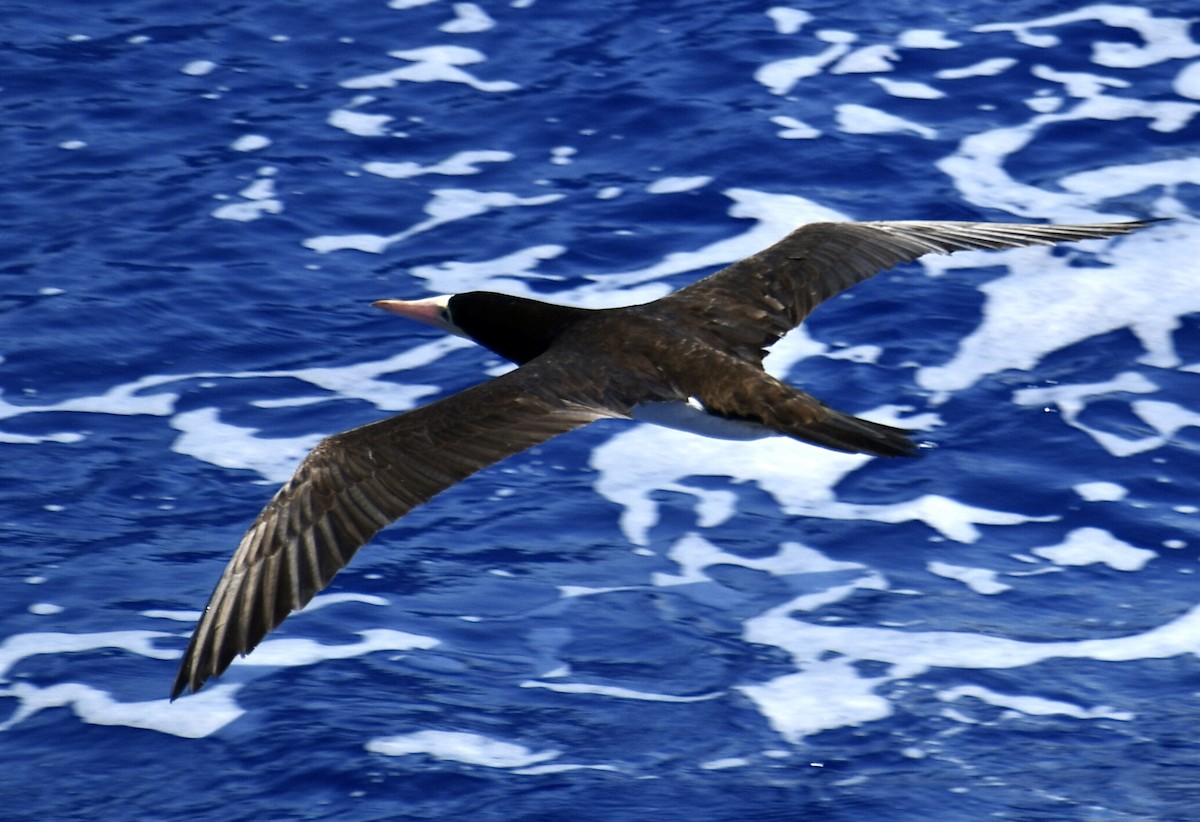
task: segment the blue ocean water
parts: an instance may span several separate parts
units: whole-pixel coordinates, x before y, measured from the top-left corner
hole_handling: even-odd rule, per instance
[[[1200,44],[1190,3],[831,3],[330,2],[194,6],[135,0],[121,3],[2,4],[0,262],[4,314],[0,343],[0,797],[8,819],[640,819],[1149,820],[1196,818],[1200,676],[1198,316]],[[370,300],[489,288],[595,307],[653,299],[816,219],[1116,220],[1173,217],[1133,237],[1060,249],[952,255],[884,274],[825,305],[772,355],[772,369],[841,409],[916,426],[929,446],[923,460],[869,460],[776,440],[730,444],[623,422],[601,422],[480,473],[382,533],[317,601],[198,695],[165,699],[193,622],[247,524],[318,438],[478,383],[502,366],[491,354],[371,310]]]

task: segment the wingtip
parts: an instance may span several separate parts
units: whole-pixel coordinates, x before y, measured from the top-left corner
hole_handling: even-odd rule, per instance
[[[903,433],[897,437],[890,439],[884,444],[879,445],[875,450],[867,452],[880,456],[892,458],[920,458],[924,456],[922,452],[922,444],[913,441],[910,436],[912,432],[905,429],[900,429]]]
[[[891,458],[900,457],[919,457],[921,445],[912,439],[914,430],[883,424],[829,409],[829,416],[819,425],[808,424],[797,437],[837,451]]]
[[[182,671],[177,676],[171,688],[169,700],[172,703],[182,696],[186,695],[189,693],[194,693],[199,689],[199,685],[191,685]]]
[[[189,647],[183,658],[171,688],[169,701],[173,702],[180,697],[198,692],[203,686],[209,677],[198,671],[192,653],[193,648]]]
[[[1138,230],[1160,223],[1164,223],[1173,221],[1172,217],[1150,217],[1144,218],[1112,223],[1096,224],[1101,227],[1111,229],[1114,235],[1126,235]]]

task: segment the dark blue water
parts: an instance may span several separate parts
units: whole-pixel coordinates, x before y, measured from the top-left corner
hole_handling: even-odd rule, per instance
[[[5,3],[0,66],[0,323],[0,798],[9,819],[639,819],[1152,820],[1194,818],[1200,598],[1197,593],[1200,322],[1195,212],[1200,204],[1200,45],[1187,2],[1087,7],[1069,3],[811,3],[791,9],[755,3],[276,3],[242,5]],[[815,219],[1116,220],[1175,217],[1133,238],[1050,252],[957,256],[888,273],[825,306],[776,354],[775,369],[837,407],[919,426],[930,447],[922,461],[860,460],[785,442],[722,443],[614,421],[597,424],[484,472],[384,531],[310,608],[198,695],[165,701],[191,624],[248,523],[317,438],[486,380],[496,359],[369,309],[369,301],[483,287],[591,306],[636,302],[666,293]]]

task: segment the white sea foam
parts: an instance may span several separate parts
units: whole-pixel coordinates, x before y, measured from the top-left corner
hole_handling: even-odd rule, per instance
[[[198,59],[190,61],[179,69],[183,73],[192,76],[204,76],[212,72],[218,67],[214,61]]]
[[[1153,551],[1138,548],[1118,539],[1103,529],[1092,527],[1083,527],[1072,530],[1060,544],[1033,548],[1030,552],[1060,565],[1079,566],[1097,564],[1104,564],[1116,570],[1129,571],[1140,571],[1145,564],[1158,555]]]
[[[654,194],[664,194],[688,192],[701,188],[709,184],[713,179],[708,176],[699,175],[687,177],[666,177],[653,181],[646,186],[647,193]]]
[[[702,770],[725,770],[733,768],[746,767],[752,764],[750,760],[744,757],[728,757],[700,763],[699,766]]]
[[[303,612],[308,613],[328,607],[345,603],[355,603],[379,606],[386,606],[389,602],[386,598],[375,595],[362,594],[353,592],[343,592],[339,593],[330,593],[318,594],[303,608]]]
[[[1176,77],[1173,86],[1175,92],[1181,96],[1193,99],[1200,99],[1200,62],[1194,62],[1183,68]]]
[[[685,536],[675,543],[668,552],[668,557],[679,566],[679,574],[655,573],[652,579],[654,585],[665,586],[713,582],[703,569],[713,566],[734,565],[764,571],[777,576],[866,570],[860,563],[832,560],[819,552],[797,543],[784,543],[777,554],[759,559],[752,559],[725,552],[698,534],[693,533]]]
[[[1121,721],[1130,721],[1136,717],[1132,712],[1116,711],[1107,706],[1099,706],[1088,708],[1062,701],[1035,697],[1004,694],[976,685],[965,685],[940,690],[937,695],[940,700],[950,702],[966,699],[975,699],[990,705],[1004,708],[1029,716],[1064,715],[1079,719],[1109,719]]]
[[[241,201],[229,203],[214,210],[211,215],[218,219],[246,222],[256,220],[268,214],[280,214],[283,210],[283,204],[277,195],[274,178],[277,172],[276,167],[266,166],[259,169],[257,179],[238,192]]]
[[[428,218],[407,228],[390,235],[363,234],[320,236],[307,239],[303,242],[304,246],[320,253],[348,250],[379,254],[387,250],[390,246],[447,223],[474,217],[496,208],[546,205],[562,199],[562,194],[549,194],[524,198],[508,192],[484,192],[465,189],[439,189],[433,191],[433,198],[425,205],[424,210]]]
[[[814,139],[821,136],[822,132],[814,127],[792,117],[791,116],[773,116],[770,121],[780,126],[785,130],[779,132],[778,136],[784,139]]]
[[[535,268],[542,262],[554,259],[566,252],[566,247],[557,245],[541,245],[517,251],[493,260],[474,262],[447,261],[437,265],[416,266],[410,270],[412,276],[425,280],[428,288],[434,293],[451,294],[472,290],[492,290],[519,296],[535,297],[530,281],[536,279],[549,279],[549,275],[538,273]]]
[[[990,569],[966,567],[936,560],[932,560],[927,563],[927,569],[935,575],[956,580],[964,584],[976,593],[984,595],[995,595],[1011,589],[1010,585],[998,581],[998,572]]]
[[[150,375],[112,388],[99,395],[79,397],[49,404],[12,404],[0,399],[0,419],[31,413],[54,412],[103,413],[123,415],[145,414],[163,416],[172,413],[174,402],[178,399],[177,395],[163,392],[146,395],[141,392],[175,382],[177,377],[158,375]]]
[[[178,652],[158,648],[153,642],[172,635],[156,631],[130,630],[126,631],[75,634],[58,632],[45,632],[18,634],[6,637],[0,645],[0,682],[6,681],[13,667],[23,660],[36,655],[74,653],[104,648],[113,648],[156,659],[170,659],[178,656]]]
[[[315,664],[325,660],[353,658],[380,651],[428,650],[441,644],[434,638],[391,629],[377,628],[358,632],[361,638],[358,642],[336,645],[327,644],[304,638],[291,638],[269,639],[257,647],[254,652],[239,661],[238,665],[249,667],[295,667]]]
[[[925,139],[934,139],[937,135],[936,130],[875,108],[855,103],[847,103],[836,106],[837,122],[839,129],[847,133],[864,134],[913,133]]]
[[[610,698],[646,701],[680,703],[705,701],[721,697],[722,693],[715,693],[685,696],[639,691],[622,687],[599,684],[559,682],[549,682],[530,680],[521,683],[521,687],[530,688],[540,688],[561,693],[597,695]]]
[[[236,151],[243,152],[248,152],[260,150],[271,145],[272,141],[268,137],[258,134],[247,134],[238,138],[231,144],[230,148]]]
[[[554,750],[535,751],[520,745],[477,734],[457,731],[423,730],[412,733],[374,739],[365,744],[365,749],[371,752],[391,756],[403,756],[415,754],[424,754],[439,760],[450,761],[495,768],[517,768],[544,762],[559,757],[560,751]]]
[[[219,409],[209,407],[176,414],[171,420],[170,426],[181,433],[172,446],[174,451],[223,468],[253,470],[270,481],[280,483],[287,480],[301,460],[324,435],[310,434],[292,438],[262,437],[257,429],[240,427],[222,422],[219,417]]]
[[[560,166],[568,165],[573,162],[573,157],[578,153],[578,149],[572,146],[556,146],[551,149],[551,163]]]
[[[1045,248],[1020,249],[991,257],[994,264],[1006,264],[1010,274],[980,286],[987,298],[982,325],[962,341],[954,358],[944,365],[922,368],[917,374],[919,384],[934,391],[951,391],[969,387],[984,376],[1008,369],[1030,370],[1044,355],[1091,337],[1128,327],[1146,347],[1143,362],[1165,368],[1180,364],[1171,338],[1181,315],[1200,310],[1200,291],[1195,289],[1188,262],[1200,240],[1200,226],[1183,222],[1159,225],[1111,243],[1093,263],[1080,261],[1069,266]],[[952,258],[928,260],[927,265],[945,270],[968,261]]]
[[[398,162],[367,162],[362,168],[369,173],[393,179],[405,179],[428,174],[449,175],[472,175],[481,173],[480,163],[490,163],[509,162],[515,159],[515,155],[506,151],[484,150],[459,152],[436,164],[425,166],[410,161]]]
[[[0,645],[0,682],[9,683],[0,688],[0,696],[16,700],[17,706],[0,726],[0,732],[11,729],[47,708],[70,707],[81,720],[90,724],[135,727],[191,738],[207,736],[244,713],[231,699],[238,686],[215,686],[177,709],[165,700],[123,702],[96,687],[76,682],[60,683],[43,687],[19,680],[8,682],[13,669],[22,661],[36,655],[75,653],[111,648],[154,659],[168,660],[179,656],[179,651],[157,647],[156,641],[173,635],[155,631],[132,630],[100,633],[78,633],[46,632],[19,634],[8,637]]]
[[[1016,65],[1018,61],[1012,58],[989,58],[964,67],[952,69],[944,69],[937,72],[935,76],[940,79],[951,80],[967,79],[982,76],[996,76],[1006,71]]]
[[[884,677],[867,677],[860,675],[848,658],[843,657],[811,662],[800,672],[783,675],[759,684],[739,686],[739,690],[755,703],[774,729],[788,741],[796,743],[806,736],[825,730],[862,724],[883,719],[891,715],[893,710],[891,703],[877,692],[877,688],[888,680]]]
[[[822,730],[879,720],[892,714],[892,704],[878,693],[882,685],[892,681],[914,677],[931,668],[968,669],[1000,669],[1024,667],[1052,658],[1090,658],[1105,661],[1167,658],[1179,655],[1200,653],[1200,606],[1173,620],[1142,633],[1113,638],[1047,642],[1029,642],[975,633],[905,630],[865,626],[829,625],[795,618],[793,603],[785,603],[745,622],[745,640],[780,647],[792,655],[798,670],[761,684],[741,686],[741,690],[756,703],[776,731],[793,743]],[[871,660],[890,665],[885,675],[864,676],[854,668],[855,660]]]
[[[814,19],[813,15],[805,11],[787,7],[772,7],[765,12],[767,16],[771,18],[775,25],[776,31],[781,34],[793,34],[800,30],[803,26]]]
[[[0,724],[0,732],[8,730],[48,708],[69,707],[84,722],[91,725],[118,726],[143,729],[186,738],[204,738],[245,714],[232,698],[241,686],[233,685],[216,685],[198,694],[189,697],[186,703],[171,703],[168,699],[122,702],[102,690],[80,683],[61,683],[40,688],[29,683],[18,682],[0,690],[0,695],[18,699],[18,706],[9,718]]]
[[[370,402],[382,411],[401,411],[414,407],[420,400],[439,390],[436,386],[396,383],[381,379],[383,375],[408,370],[437,360],[451,351],[471,345],[469,340],[448,336],[386,358],[344,366],[230,373],[208,372],[144,377],[112,388],[100,395],[74,398],[51,404],[14,405],[0,400],[0,420],[24,414],[66,412],[171,417],[170,425],[182,433],[173,445],[173,451],[224,467],[254,470],[273,482],[285,480],[311,446],[330,431],[287,439],[266,437],[257,431],[221,421],[218,408],[199,408],[176,414],[175,406],[179,394],[164,390],[168,386],[195,380],[274,378],[304,384],[331,392],[319,401],[350,397]],[[290,399],[276,398],[266,404],[277,407],[313,403],[311,393],[303,392]],[[66,432],[39,437],[37,441],[75,442],[84,438],[82,434]],[[34,440],[0,433],[0,441]]]
[[[36,444],[49,442],[64,443],[70,443],[82,441],[85,437],[81,434],[70,432],[62,432],[44,435],[26,435],[7,432],[0,432],[0,443],[15,444]]]
[[[466,34],[487,31],[495,27],[496,23],[478,4],[467,2],[459,2],[451,5],[456,18],[438,26],[439,30],[453,34]]]
[[[870,460],[868,456],[820,450],[787,438],[771,438],[747,442],[716,440],[656,427],[640,426],[618,434],[592,452],[591,465],[599,474],[595,487],[599,493],[622,507],[621,528],[633,544],[648,545],[650,531],[658,521],[658,503],[654,500],[660,490],[674,490],[694,495],[703,504],[711,492],[692,488],[685,479],[696,476],[729,476],[740,482],[752,481],[772,496],[785,514],[832,519],[870,520],[893,523],[921,521],[945,537],[962,542],[975,542],[979,537],[978,525],[1013,525],[1050,518],[984,509],[938,495],[923,495],[901,503],[878,505],[840,502],[833,489],[841,479]],[[705,527],[721,524],[709,516]],[[661,454],[663,459],[646,459],[652,453]]]
[[[754,220],[753,224],[740,234],[713,243],[693,251],[668,254],[661,262],[635,271],[606,273],[593,275],[597,287],[607,290],[621,289],[659,279],[676,273],[700,270],[733,262],[750,255],[776,242],[801,225],[821,221],[842,221],[849,219],[842,213],[801,196],[765,192],[744,188],[731,188],[721,192],[732,201],[728,214],[733,218]],[[659,297],[669,289],[657,286]]]
[[[668,557],[680,566],[680,574],[655,573],[650,580],[657,586],[705,585],[713,582],[705,570],[710,567],[738,566],[766,572],[777,577],[806,578],[810,580],[805,586],[816,590],[791,600],[791,606],[798,611],[814,611],[826,605],[843,600],[858,590],[887,590],[888,584],[883,576],[859,563],[833,560],[817,551],[797,543],[783,543],[776,555],[754,559],[725,552],[699,535],[691,532],[678,540],[668,551]]]
[[[307,452],[331,431],[304,434],[298,437],[265,437],[256,429],[222,422],[218,408],[197,408],[173,415],[169,425],[181,433],[172,446],[172,450],[221,467],[253,470],[272,482],[286,481]],[[439,389],[431,385],[405,385],[377,380],[377,376],[411,367],[414,352],[407,352],[388,359],[339,368],[300,368],[294,371],[260,372],[256,376],[298,379],[334,392],[337,397],[354,397],[374,403],[381,410],[406,410]],[[252,374],[229,374],[230,377],[246,377]],[[438,345],[439,354],[449,349]]]
[[[803,79],[820,74],[824,69],[850,53],[854,35],[846,37],[836,35],[832,37],[827,33],[818,33],[818,37],[831,44],[818,54],[789,58],[766,64],[757,69],[754,76],[755,80],[766,87],[772,94],[786,95]]]
[[[671,274],[717,267],[743,258],[778,240],[803,223],[825,220],[846,220],[843,214],[798,196],[769,193],[748,189],[730,189],[723,192],[732,202],[730,216],[754,221],[744,232],[693,251],[672,254],[650,267],[631,271],[599,273],[590,276],[588,284],[556,292],[555,300],[592,309],[640,303],[660,297],[671,290],[658,281]],[[427,281],[431,290],[440,293],[455,293],[462,290],[487,289],[523,296],[538,296],[528,283],[530,277],[547,278],[551,276],[535,270],[540,262],[553,259],[567,250],[561,246],[537,246],[492,260],[468,263],[448,261],[435,266],[422,266],[412,269],[412,274]],[[771,350],[775,362],[780,363],[823,349],[808,340],[802,329],[798,329]]]
[[[253,470],[272,482],[281,482],[287,479],[303,457],[322,437],[335,432],[321,432],[289,438],[265,437],[257,430],[222,422],[217,408],[198,408],[172,415],[170,426],[182,433],[173,444],[172,450],[221,467]],[[286,371],[242,372],[220,376],[237,378],[268,377],[298,380],[332,392],[329,398],[355,398],[370,402],[383,411],[407,410],[438,389],[434,386],[395,383],[379,379],[382,375],[408,369],[436,359],[450,351],[470,344],[460,338],[448,337],[381,360],[340,367],[311,368]],[[295,400],[302,404],[309,402],[311,397]]]
[[[913,29],[902,32],[896,41],[901,48],[916,49],[929,49],[946,50],[960,48],[963,44],[948,37],[944,31],[927,29]]]
[[[876,44],[855,50],[840,59],[831,69],[832,74],[874,73],[881,72],[889,72],[893,70],[892,63],[900,59],[894,47],[887,44]]]
[[[1134,372],[1123,372],[1112,379],[1101,383],[1055,385],[1047,387],[1020,389],[1013,394],[1013,401],[1019,405],[1047,408],[1052,405],[1060,411],[1065,422],[1088,433],[1115,455],[1124,456],[1161,445],[1164,437],[1144,438],[1133,440],[1090,428],[1079,420],[1079,415],[1086,409],[1088,401],[1123,394],[1143,394],[1156,392],[1159,388],[1144,375]],[[1152,440],[1147,445],[1146,439]]]
[[[925,83],[913,81],[898,81],[882,77],[877,77],[871,79],[889,94],[896,97],[915,99],[925,99],[929,100],[940,99],[946,96],[944,92]]]
[[[481,80],[460,67],[484,62],[487,57],[476,49],[454,45],[441,45],[389,52],[391,57],[408,62],[406,66],[388,71],[345,80],[341,84],[343,88],[359,89],[392,88],[400,82],[445,82],[465,84],[479,91],[498,93],[520,89],[519,84],[505,80]]]
[[[1200,109],[1200,105],[1172,100],[1147,101],[1098,93],[1103,84],[1096,84],[1096,94],[1079,100],[1069,108],[1036,115],[1023,124],[998,128],[974,134],[964,139],[955,152],[937,163],[939,169],[951,177],[960,191],[972,203],[1030,217],[1054,217],[1059,221],[1098,222],[1113,219],[1115,215],[1102,210],[1104,191],[1076,182],[1076,191],[1063,191],[1017,182],[1004,167],[1013,155],[1028,148],[1036,150],[1035,141],[1045,127],[1062,122],[1135,120],[1148,122],[1151,129],[1167,133],[1175,132],[1185,127]],[[1118,171],[1125,180],[1136,179],[1140,190],[1157,185],[1174,185],[1176,180],[1167,176],[1178,169],[1151,163],[1142,166],[1140,172]],[[1076,82],[1071,88],[1077,92],[1082,87]]]
[[[94,633],[37,632],[8,636],[0,645],[0,696],[18,702],[8,719],[0,723],[0,732],[13,728],[47,708],[70,707],[82,721],[91,724],[139,728],[182,737],[199,738],[210,735],[245,713],[234,700],[241,684],[220,682],[173,704],[165,698],[147,701],[123,701],[113,694],[81,682],[60,683],[43,687],[19,680],[12,672],[22,661],[35,656],[84,652],[112,648],[151,659],[170,660],[180,657],[178,650],[159,647],[159,641],[176,635],[157,631],[134,630]],[[389,629],[369,629],[358,632],[360,640],[342,644],[327,644],[305,639],[267,639],[254,654],[238,662],[238,667],[301,666],[333,659],[346,659],[381,651],[427,650],[440,644],[435,638]],[[305,611],[348,602],[387,604],[380,597],[349,593],[317,596]],[[187,622],[199,615],[194,613],[148,612],[144,615]]]
[[[1191,37],[1191,19],[1155,16],[1149,9],[1129,5],[1095,4],[1072,11],[1019,23],[995,23],[976,26],[973,30],[977,32],[1011,31],[1022,43],[1041,48],[1048,48],[1058,45],[1060,41],[1055,34],[1036,31],[1083,21],[1096,20],[1113,27],[1131,29],[1139,35],[1143,44],[1098,40],[1092,44],[1092,59],[1096,64],[1113,68],[1140,68],[1174,59],[1190,59],[1200,55],[1200,46]]]
[[[326,122],[331,126],[356,136],[370,137],[385,136],[389,134],[387,126],[394,119],[391,115],[373,114],[347,109],[336,109],[329,114]]]
[[[1074,489],[1085,501],[1118,501],[1124,499],[1128,493],[1128,489],[1118,484],[1104,481],[1080,483]]]

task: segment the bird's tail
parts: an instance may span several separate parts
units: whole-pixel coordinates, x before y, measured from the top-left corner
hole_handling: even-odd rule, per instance
[[[910,438],[910,430],[873,422],[822,405],[823,414],[815,420],[792,425],[780,425],[780,421],[772,421],[771,428],[788,436],[835,450],[852,453],[864,453],[880,456],[892,457],[917,455],[918,445]]]

